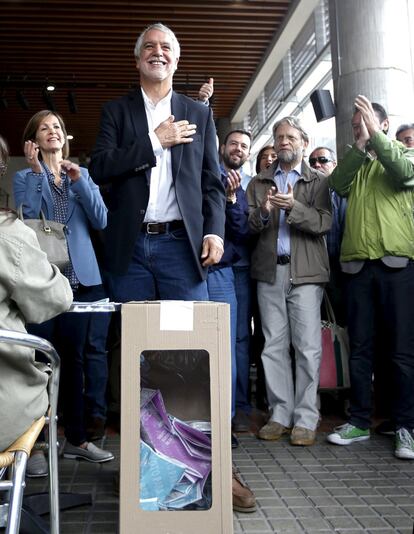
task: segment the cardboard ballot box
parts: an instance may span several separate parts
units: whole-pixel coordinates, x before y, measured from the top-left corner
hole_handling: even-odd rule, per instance
[[[120,530],[121,534],[233,534],[231,435],[231,371],[229,309],[227,304],[206,302],[163,301],[159,302],[133,302],[122,305],[121,415]]]

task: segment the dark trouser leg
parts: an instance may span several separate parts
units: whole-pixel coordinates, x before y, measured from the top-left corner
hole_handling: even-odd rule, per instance
[[[108,366],[106,345],[111,314],[109,313],[96,312],[90,314],[90,317],[84,354],[85,394],[87,417],[96,417],[105,420],[107,408],[106,405],[106,391],[108,379]],[[102,286],[95,286],[96,288],[89,293],[90,301],[96,301],[105,298],[106,296]]]
[[[375,294],[373,265],[367,261],[363,268],[359,273],[352,275],[347,275],[346,280],[347,314],[347,319],[350,342],[350,373],[351,383],[350,422],[357,427],[365,429],[370,427],[371,421],[372,399],[372,380],[374,349],[375,321]]]
[[[393,392],[392,415],[397,428],[402,427],[414,429],[414,286],[414,263],[410,262],[405,269],[392,269],[382,266],[379,282],[381,297],[381,308],[383,312],[384,338],[386,336],[387,342],[385,346],[389,349],[392,373],[389,382]]]
[[[86,432],[84,416],[84,351],[90,318],[90,313],[70,313],[62,314],[59,318],[59,345],[62,369],[61,376],[61,393],[65,434],[69,442],[76,446],[86,441]],[[81,287],[74,293],[74,300],[84,302],[90,301],[88,296],[89,288]]]
[[[64,313],[47,322],[37,325],[30,325],[28,331],[33,334],[47,339],[53,344],[61,359],[61,372],[59,394],[63,416],[66,438],[74,445],[79,445],[86,440],[86,436],[84,420],[84,408],[83,391],[84,387],[83,372],[83,353],[90,314],[78,313]],[[82,300],[82,296],[77,291],[74,295],[74,300]],[[85,297],[84,301],[89,300]]]
[[[250,332],[251,310],[250,279],[249,267],[233,267],[237,305],[237,324],[236,347],[237,373],[236,400],[236,408],[240,409],[246,413],[250,413],[251,409],[249,396],[250,356]]]

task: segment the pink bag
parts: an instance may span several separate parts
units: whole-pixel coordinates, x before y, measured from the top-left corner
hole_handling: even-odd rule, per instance
[[[349,358],[350,352],[348,335],[346,329],[336,324],[335,316],[330,301],[325,291],[324,294],[324,303],[328,320],[321,323],[322,348],[322,354],[320,370],[319,389],[329,389],[350,388],[349,363]]]

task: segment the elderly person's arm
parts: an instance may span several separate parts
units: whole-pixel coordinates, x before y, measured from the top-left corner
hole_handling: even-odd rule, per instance
[[[327,178],[323,176],[317,179],[318,183],[315,186],[314,195],[311,202],[305,204],[294,199],[290,211],[288,211],[286,220],[287,224],[291,225],[304,232],[316,235],[326,234],[330,229],[332,224],[332,212],[331,201]]]

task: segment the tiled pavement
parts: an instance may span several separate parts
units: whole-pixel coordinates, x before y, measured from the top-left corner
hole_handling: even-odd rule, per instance
[[[239,435],[240,445],[234,452],[234,461],[246,481],[257,496],[258,510],[252,514],[234,513],[234,534],[285,533],[326,533],[333,532],[347,534],[367,533],[386,534],[412,534],[414,517],[414,462],[398,460],[393,456],[393,442],[391,437],[373,435],[370,440],[345,447],[330,445],[325,440],[326,432],[319,431],[316,444],[312,447],[291,447],[286,436],[277,442],[261,442],[252,434]],[[114,489],[114,479],[119,466],[119,436],[113,433],[106,438],[105,447],[114,452],[117,459],[110,463],[98,465],[64,459],[60,460],[60,485],[62,491],[92,493],[93,504],[61,513],[61,534],[115,534],[118,530],[118,499]],[[27,493],[46,488],[46,480],[32,480],[28,484]]]
[[[330,445],[325,440],[326,433],[319,433],[316,446],[303,448],[290,446],[286,437],[277,442],[263,442],[249,436],[241,439],[241,448],[234,453],[234,460],[255,493],[259,504],[258,511],[248,517],[241,514],[235,515],[235,533],[263,533],[279,532],[300,533],[325,533],[334,532],[350,534],[366,532],[387,534],[396,533],[412,534],[414,517],[414,462],[401,461],[393,457],[392,438],[374,435],[371,440],[345,447]]]

